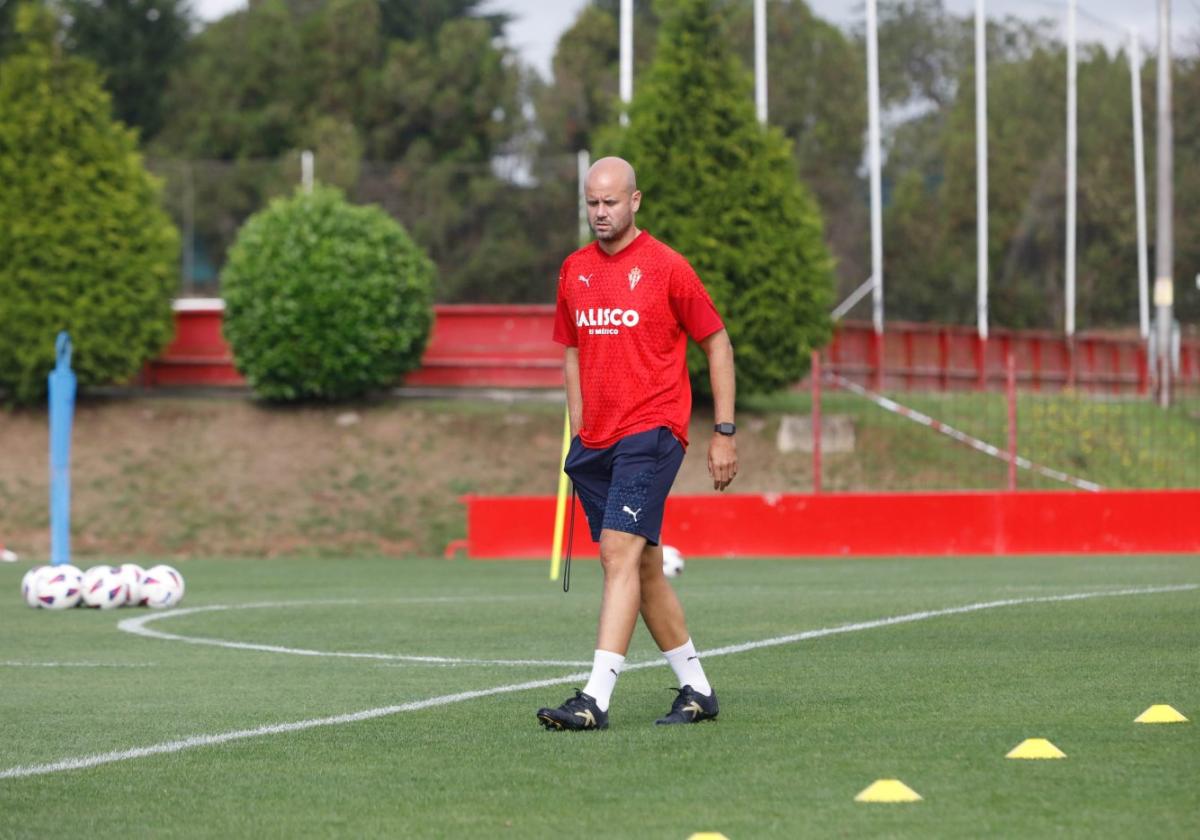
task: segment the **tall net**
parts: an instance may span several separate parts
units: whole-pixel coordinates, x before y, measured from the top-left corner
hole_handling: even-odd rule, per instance
[[[1200,488],[1200,389],[1191,384],[1180,390],[1168,410],[1139,395],[1068,390],[1035,392],[1023,388],[1011,397],[1003,391],[898,391],[881,393],[847,377],[832,372],[824,378],[823,413],[853,427],[852,448],[825,453],[824,489],[852,491],[965,490],[1067,490]],[[1016,461],[1010,486],[1009,460]]]

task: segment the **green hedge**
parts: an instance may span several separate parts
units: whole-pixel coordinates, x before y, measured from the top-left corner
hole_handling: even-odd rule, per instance
[[[220,281],[227,308],[223,327],[237,366],[258,395],[273,401],[348,400],[392,384],[419,364],[432,324],[433,265],[397,222],[376,207],[351,206],[334,188],[318,187],[311,193],[297,192],[293,197],[277,200],[245,222],[231,251]]]
[[[73,364],[81,386],[124,381],[137,374],[145,362],[160,354],[173,333],[172,296],[177,287],[178,235],[159,204],[159,184],[143,167],[134,133],[112,119],[110,102],[95,68],[88,62],[62,55],[55,41],[56,23],[39,7],[25,6],[17,10],[21,42],[16,52],[0,64],[0,388],[11,402],[32,403],[45,397],[46,378],[55,361],[55,334],[68,329],[74,345]]]

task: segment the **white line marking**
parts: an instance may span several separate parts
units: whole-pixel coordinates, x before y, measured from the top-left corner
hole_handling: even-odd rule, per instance
[[[23,778],[71,770],[84,769],[132,759],[178,752],[197,747],[222,744],[244,739],[301,731],[319,727],[358,722],[410,711],[416,711],[485,697],[577,682],[590,676],[586,671],[564,676],[433,697],[423,700],[340,715],[271,725],[210,735],[203,735],[137,748],[65,759],[47,764],[19,766],[0,771],[0,779]],[[1010,606],[1076,601],[1100,598],[1193,591],[1200,588],[1196,583],[1166,586],[1137,588],[991,601],[937,610],[929,610],[870,621],[847,624],[703,651],[700,655],[706,657],[719,656],[784,645],[799,641],[919,621],[937,617],[963,614]],[[633,664],[623,670],[637,670],[666,664],[657,659]]]
[[[563,667],[589,666],[591,662],[572,660],[504,659],[455,658],[431,656],[358,652],[334,652],[171,634],[146,627],[149,622],[207,612],[243,609],[291,607],[303,605],[322,605],[336,603],[358,603],[348,602],[315,601],[311,602],[267,602],[238,605],[218,605],[179,609],[121,620],[117,626],[122,631],[143,637],[235,649],[313,657],[324,657],[424,663],[434,665],[542,666]]]
[[[1013,462],[1019,467],[1090,492],[1099,492],[1104,489],[1101,485],[1033,462],[1027,458],[1009,452],[935,419],[924,413],[910,408],[872,391],[837,374],[830,374],[831,380],[836,384],[862,397],[884,409],[943,434],[978,451],[1005,462]]]
[[[0,667],[26,667],[49,668],[70,668],[74,667],[87,668],[138,668],[155,667],[157,663],[105,663],[83,662],[32,662],[10,661],[0,661]]]
[[[135,749],[67,759],[49,764],[11,768],[0,772],[0,779],[19,778],[85,768],[132,759],[177,752],[197,747],[222,744],[248,738],[302,731],[318,727],[352,723],[409,711],[414,711],[509,692],[548,687],[588,678],[587,672],[564,677],[516,684],[489,689],[465,692],[341,715],[272,725],[211,735],[196,736]]]

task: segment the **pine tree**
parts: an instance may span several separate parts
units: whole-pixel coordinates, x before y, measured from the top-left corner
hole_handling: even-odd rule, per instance
[[[739,394],[768,392],[796,383],[808,369],[810,350],[824,346],[829,338],[834,265],[823,239],[822,217],[808,189],[799,181],[789,143],[779,130],[760,126],[755,115],[750,79],[724,40],[714,0],[674,0],[658,7],[663,19],[655,59],[631,103],[628,128],[611,130],[599,143],[599,152],[624,156],[635,168],[644,197],[638,223],[688,258],[704,282],[723,317],[735,347]],[[688,363],[698,388],[708,387],[704,355],[694,347]]]
[[[19,49],[0,63],[0,264],[0,387],[13,402],[32,402],[44,396],[48,371],[55,365],[55,333],[68,329],[74,345],[73,364],[81,385],[104,384],[131,378],[169,342],[173,328],[171,302],[177,283],[178,236],[159,204],[158,183],[144,170],[133,131],[114,121],[97,69],[87,61],[62,54],[54,15],[40,6],[27,5],[17,9]]]

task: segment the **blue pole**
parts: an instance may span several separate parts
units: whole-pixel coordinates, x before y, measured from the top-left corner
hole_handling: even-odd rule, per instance
[[[50,499],[51,515],[51,565],[69,564],[70,559],[70,446],[76,388],[76,378],[70,367],[71,355],[71,342],[67,332],[63,331],[58,334],[56,342],[56,367],[49,376],[50,457],[51,477]]]

